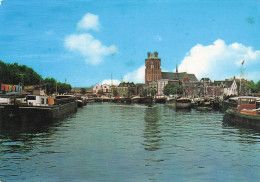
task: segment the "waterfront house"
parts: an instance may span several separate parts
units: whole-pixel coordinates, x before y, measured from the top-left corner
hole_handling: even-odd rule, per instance
[[[93,94],[97,95],[99,90],[101,89],[101,86],[97,83],[96,83],[93,88]]]
[[[107,84],[102,84],[101,87],[102,89],[104,94],[109,93],[111,93],[111,86]]]
[[[238,95],[238,90],[237,89],[238,87],[236,83],[236,80],[234,79],[231,85],[228,85],[228,82],[225,89],[224,87],[224,95],[229,96],[234,95]]]
[[[118,85],[117,90],[117,92],[119,97],[123,97],[126,98],[131,97],[131,96],[136,94],[136,85],[132,82],[122,82]]]

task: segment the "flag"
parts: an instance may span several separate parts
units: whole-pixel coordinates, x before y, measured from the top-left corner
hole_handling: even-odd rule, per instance
[[[242,62],[242,66],[244,64],[245,60],[243,60]]]

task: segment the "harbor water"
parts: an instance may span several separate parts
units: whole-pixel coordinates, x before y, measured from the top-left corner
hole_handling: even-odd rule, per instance
[[[19,181],[85,181],[89,182],[112,181],[136,182],[184,181],[244,181],[248,182],[260,180],[260,132],[253,129],[223,125],[223,113],[216,111],[177,111],[163,104],[156,104],[151,107],[135,104],[92,103],[80,109],[74,114],[62,120],[52,122],[48,121],[40,123],[34,120],[20,122],[0,121],[0,182]]]

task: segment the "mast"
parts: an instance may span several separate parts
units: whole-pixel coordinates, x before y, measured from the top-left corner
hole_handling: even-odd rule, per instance
[[[239,90],[240,96],[242,92],[242,85],[241,78],[242,80],[244,76],[243,69],[243,65],[245,61],[244,59],[241,64],[240,75],[240,89],[239,87],[240,92]]]
[[[111,74],[111,87],[113,84],[112,73]]]

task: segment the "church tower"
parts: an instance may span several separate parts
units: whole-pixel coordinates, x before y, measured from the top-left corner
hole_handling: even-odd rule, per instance
[[[147,54],[148,57],[145,60],[145,84],[149,84],[149,82],[160,80],[162,79],[161,68],[161,60],[162,59],[158,58],[158,52],[154,52],[154,54],[151,54],[149,51]]]

